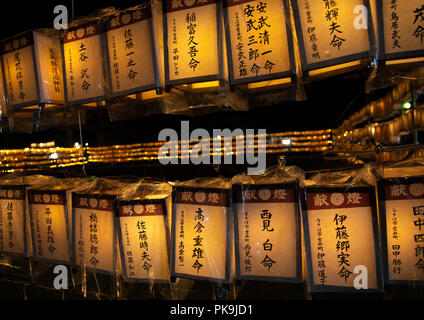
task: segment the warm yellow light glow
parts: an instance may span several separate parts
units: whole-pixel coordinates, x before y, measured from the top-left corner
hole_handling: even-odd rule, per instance
[[[191,86],[191,88],[195,90],[198,89],[210,88],[214,87],[218,87],[219,85],[219,81],[209,81],[207,82],[193,83]]]
[[[402,59],[394,60],[390,60],[386,61],[386,65],[393,65],[398,64],[411,63],[420,62],[424,61],[424,57],[420,57],[416,58]]]
[[[285,78],[277,79],[274,80],[264,81],[253,83],[249,83],[248,85],[248,89],[251,90],[266,87],[276,86],[280,85],[287,84],[291,83],[291,78],[289,77]]]
[[[163,93],[158,95],[156,92],[156,90],[150,90],[141,93],[141,99],[144,100],[149,100],[157,98],[164,97],[164,95]]]
[[[344,69],[353,68],[357,67],[361,65],[361,61],[359,60],[355,60],[357,61],[354,61],[346,63],[319,69],[315,70],[311,70],[309,73],[309,76],[313,77],[314,76],[325,74],[331,72],[338,71]]]

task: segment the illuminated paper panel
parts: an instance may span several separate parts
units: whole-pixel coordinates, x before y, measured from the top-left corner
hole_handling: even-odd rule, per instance
[[[367,271],[368,291],[381,291],[380,260],[377,233],[377,228],[374,190],[370,188],[351,187],[346,192],[346,188],[330,188],[320,187],[316,189],[306,188],[303,207],[304,219],[305,243],[307,256],[311,291],[315,292],[324,291],[343,291],[362,292],[354,288],[354,280],[360,273],[355,274],[355,266],[365,266]]]
[[[219,71],[218,30],[217,26],[218,14],[217,0],[164,0],[164,23],[165,63],[165,85],[171,85],[203,81],[217,80]]]
[[[122,268],[127,281],[169,281],[169,266],[167,237],[166,212],[165,200],[152,200],[148,201],[142,201],[120,202],[119,205],[117,215],[118,236],[120,245]]]
[[[33,247],[33,259],[54,263],[69,263],[69,255],[68,236],[67,232],[68,228],[67,222],[66,199],[65,192],[59,191],[43,191],[29,190],[28,197],[30,213],[32,239]]]
[[[283,1],[281,0],[254,1],[250,0],[227,0],[225,11],[228,46],[231,58],[229,59],[230,69],[230,77],[231,83],[243,83],[267,80],[290,75],[292,59],[290,51],[292,50],[292,38],[288,36]]]
[[[294,16],[302,61],[302,66],[303,70],[310,70],[334,65],[364,58],[369,56],[370,45],[369,38],[369,32],[373,32],[371,28],[372,24],[368,24],[368,29],[356,28],[354,24],[355,19],[359,14],[354,13],[355,7],[364,5],[365,1],[359,0],[339,0],[335,1],[327,0],[323,1],[305,0],[293,0],[292,3],[294,11]],[[367,11],[370,17],[369,10]]]
[[[62,47],[65,64],[66,88],[67,103],[84,103],[93,102],[105,98],[105,79],[103,67],[104,55],[102,25],[99,23],[68,30],[62,41]]]
[[[152,14],[150,4],[143,9],[132,11],[122,13],[118,16],[110,18],[107,23],[108,61],[112,95],[127,94],[156,88],[156,73],[157,67],[156,56],[152,42],[153,37],[152,30]]]
[[[386,280],[390,283],[399,283],[413,281],[420,282],[424,282],[424,178],[411,178],[407,179],[403,179],[383,180],[380,184],[380,199],[383,240],[385,262]]]
[[[231,211],[229,207],[229,191],[220,189],[180,188],[175,188],[173,192],[173,211],[172,240],[173,246],[171,264],[171,275],[175,276],[201,280],[209,280],[225,282],[229,282],[231,270],[232,236]]]
[[[301,266],[300,219],[296,200],[297,196],[294,184],[276,184],[274,185],[233,185],[233,203],[236,224],[235,228],[236,262],[237,278],[251,280],[298,282],[302,281]]]
[[[25,243],[26,245],[25,230],[25,191],[24,187],[3,186],[0,190],[0,252],[3,253],[15,254],[24,256],[26,254],[26,250]]]
[[[4,43],[2,46],[2,59],[7,102],[8,107],[17,107],[31,105],[37,103],[39,98],[35,73],[33,50],[33,43],[34,41],[32,32],[29,32]]]
[[[114,220],[113,198],[104,196],[82,195],[73,193],[72,197],[73,215],[73,242],[74,262],[76,266],[97,272],[110,274],[114,272],[115,237]]]
[[[379,27],[379,37],[382,59],[397,59],[421,56],[424,52],[424,10],[422,1],[414,0],[377,0],[377,16]]]

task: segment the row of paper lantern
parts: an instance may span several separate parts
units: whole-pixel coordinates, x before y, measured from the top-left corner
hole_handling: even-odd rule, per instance
[[[364,285],[363,291],[383,291],[383,282],[394,284],[410,281],[420,283],[424,281],[424,181],[422,176],[381,180],[378,187],[379,215],[377,208],[375,187],[335,185],[340,177],[321,176],[319,184],[300,189],[295,182],[278,182],[278,176],[260,184],[252,183],[252,178],[240,176],[233,184],[219,178],[197,180],[173,186],[171,201],[169,185],[144,182],[136,186],[99,179],[95,183],[96,187],[91,192],[76,190],[83,181],[75,179],[55,188],[3,185],[0,190],[0,252],[4,254],[21,255],[42,263],[73,265],[78,269],[109,275],[122,274],[124,281],[170,281],[170,276],[227,283],[235,279],[300,283],[304,280],[302,249],[306,254],[309,284],[312,291],[356,291],[355,285],[358,281]],[[123,201],[122,195],[130,191],[137,196]],[[365,178],[366,174],[358,172],[357,177]],[[121,200],[115,198],[118,193]]]
[[[7,108],[29,108],[42,104],[51,105],[62,104],[103,104],[106,98],[130,95],[143,92],[146,99],[158,97],[163,88],[180,85],[190,89],[202,89],[218,85],[218,81],[229,79],[230,85],[255,84],[267,87],[289,81],[296,73],[296,63],[293,39],[298,38],[302,70],[309,73],[370,57],[377,37],[379,45],[379,57],[384,60],[418,57],[424,53],[418,31],[421,21],[418,0],[403,2],[397,6],[381,0],[371,3],[367,0],[314,1],[292,0],[240,1],[226,0],[222,3],[216,0],[164,0],[151,2],[135,8],[117,12],[105,17],[94,18],[64,31],[59,39],[53,30],[28,32],[3,41],[1,53],[3,70],[1,83],[4,87]],[[392,40],[392,20],[394,16],[398,17],[397,28],[398,39]],[[371,12],[376,14],[377,20],[373,22]],[[378,32],[374,32],[374,25],[378,25]],[[293,17],[295,26],[290,22]]]

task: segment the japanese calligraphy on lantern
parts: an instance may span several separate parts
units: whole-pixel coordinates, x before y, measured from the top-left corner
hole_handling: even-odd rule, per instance
[[[309,268],[311,287],[313,291],[329,291],[340,288],[356,290],[354,286],[355,272],[355,266],[365,266],[367,270],[368,290],[381,290],[380,261],[378,243],[376,238],[377,230],[374,192],[372,188],[351,187],[346,192],[346,188],[333,188],[319,187],[318,189],[306,188],[303,208],[304,218],[305,242]]]
[[[16,107],[25,106],[37,103],[38,99],[38,92],[35,74],[35,69],[33,53],[33,47],[34,39],[32,33],[26,33],[21,36],[2,43],[2,57],[3,63],[5,88],[8,106],[12,106]]]
[[[0,253],[6,253],[22,255],[26,255],[26,250],[25,245],[26,241],[25,234],[25,212],[24,207],[25,195],[25,191],[24,187],[14,186],[5,186],[0,189]]]
[[[354,12],[355,6],[364,5],[365,1],[361,0],[324,0],[320,1],[306,0],[296,0],[292,2],[294,11],[294,15],[302,60],[302,67],[305,71],[360,59],[368,56],[370,48],[369,37],[369,28],[357,28],[354,23],[357,16]]]
[[[264,1],[256,0],[227,0],[225,13],[226,19],[226,28],[230,57],[229,62],[231,71],[230,75],[232,83],[243,83],[286,76],[290,73],[291,54],[290,56],[291,44],[291,36],[289,43],[284,9],[282,0],[268,0]]]
[[[233,203],[235,216],[236,275],[240,279],[251,279],[275,281],[287,281],[292,282],[301,281],[300,221],[296,203],[295,184],[275,184],[273,185],[233,185]]]
[[[165,60],[165,84],[170,85],[186,83],[196,81],[200,81],[217,80],[219,72],[218,45],[217,11],[218,9],[216,0],[164,0]]]
[[[172,256],[171,263],[171,275],[188,278],[229,282],[231,265],[230,258],[232,252],[231,211],[229,207],[229,191],[223,189],[175,188],[173,192]]]
[[[68,234],[67,232],[68,228],[66,202],[66,197],[65,192],[59,191],[44,191],[28,190],[28,196],[30,217],[33,249],[33,257],[38,260],[57,263],[61,262],[68,263],[69,259]]]
[[[413,57],[422,55],[424,51],[424,2],[416,0],[377,0],[377,17],[379,25],[379,37],[381,53],[383,59],[395,59]]]
[[[114,273],[114,268],[113,260],[115,247],[114,213],[113,202],[113,198],[105,196],[82,195],[74,193],[72,195],[73,217],[73,241],[74,263],[79,267],[102,273]]]
[[[82,103],[95,101],[105,96],[105,80],[103,68],[103,42],[102,25],[97,23],[73,29],[69,29],[62,39],[63,52],[65,64],[66,84],[66,89],[67,101],[70,103]]]
[[[157,280],[162,281],[169,281],[169,265],[167,240],[166,207],[165,200],[148,200],[144,201],[139,201],[119,202],[117,214],[117,221],[122,267],[127,281]]]
[[[380,184],[380,188],[382,223],[383,234],[385,250],[384,254],[386,259],[385,263],[386,277],[389,282],[408,281],[424,281],[424,178],[418,178],[383,180]]]
[[[48,36],[38,32],[34,32],[34,48],[38,78],[38,83],[40,87],[40,100],[43,102],[53,104],[64,104],[64,89],[63,80],[62,57],[59,38]]]
[[[152,17],[150,4],[145,7],[146,8],[121,13],[119,16],[113,17],[108,20],[107,25],[108,59],[111,88],[114,95],[152,89],[156,87],[156,56],[154,51],[151,22]]]

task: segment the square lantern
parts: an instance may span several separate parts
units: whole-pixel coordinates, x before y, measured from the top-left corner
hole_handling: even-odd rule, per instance
[[[370,57],[371,44],[374,40],[374,31],[370,7],[368,0],[343,0],[333,1],[293,0],[292,3],[295,24],[303,71],[312,76],[318,74],[342,69],[345,70],[357,68],[361,65],[360,60]]]
[[[413,62],[417,60],[423,61],[422,56],[424,53],[424,10],[422,1],[414,0],[403,1],[401,0],[377,0],[378,37],[380,52],[380,56],[382,60],[386,60],[386,64],[392,64],[397,60],[411,58],[403,62]]]
[[[161,90],[160,76],[155,42],[154,39],[154,31],[152,11],[152,7],[150,3],[133,9],[124,10],[113,16],[108,18],[106,23],[108,72],[110,87],[110,96],[112,97],[128,95],[141,92],[144,92],[155,89],[158,94]]]
[[[287,2],[283,0],[269,0],[265,1],[255,0],[224,0],[224,7],[225,33],[229,71],[229,77],[231,85],[248,84],[249,89],[257,88],[262,80],[265,87],[291,82],[290,76],[295,72],[295,65],[289,12]]]
[[[105,55],[104,24],[96,20],[89,23],[68,29],[61,39],[62,47],[62,52],[64,59],[65,81],[65,94],[67,105],[75,105],[96,106],[103,105],[107,94],[106,89]]]
[[[62,71],[62,59],[59,39],[53,30],[45,31],[30,31],[14,37],[5,41],[2,45],[1,56],[3,71],[4,86],[6,97],[6,102],[8,110],[14,110],[22,108],[34,109],[43,104],[48,106],[64,104],[64,95]]]

